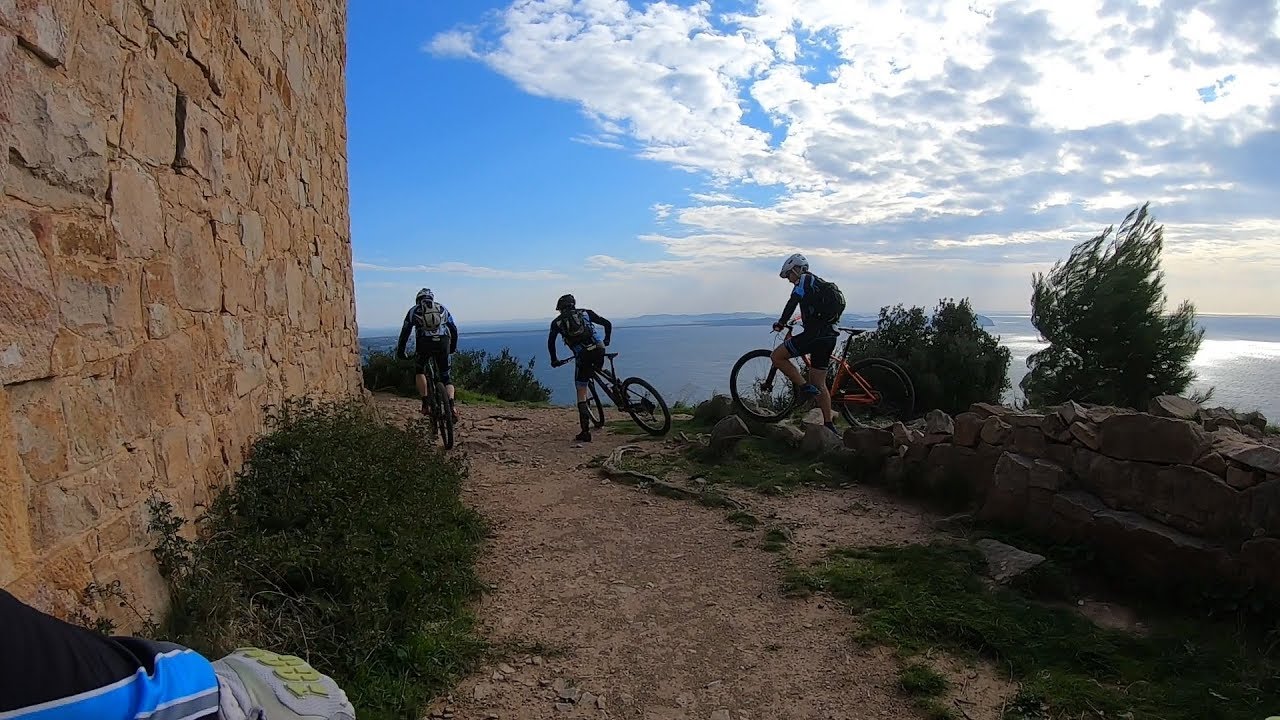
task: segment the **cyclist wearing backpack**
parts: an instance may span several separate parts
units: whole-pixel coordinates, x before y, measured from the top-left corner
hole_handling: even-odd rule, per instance
[[[425,373],[428,359],[434,359],[440,374],[440,380],[445,384],[448,404],[455,423],[458,419],[458,413],[454,407],[455,389],[451,379],[450,366],[450,354],[457,351],[458,331],[451,314],[446,307],[435,301],[433,292],[428,288],[423,288],[416,294],[415,305],[406,313],[396,350],[396,357],[404,359],[406,343],[411,330],[415,331],[416,375],[415,379],[422,403],[421,411],[424,415],[429,413],[430,390]]]
[[[581,431],[574,439],[581,442],[591,442],[590,417],[587,399],[589,382],[594,373],[603,367],[605,356],[605,349],[610,343],[612,328],[611,322],[589,309],[578,309],[573,294],[566,294],[558,299],[556,309],[559,314],[551,323],[548,338],[548,348],[552,367],[558,367],[570,361],[558,359],[555,342],[558,335],[562,337],[566,345],[576,358],[575,379],[577,402]],[[602,343],[595,330],[596,323],[605,329]]]
[[[790,281],[795,286],[780,319],[772,325],[775,331],[781,331],[798,305],[804,330],[776,348],[772,355],[773,362],[800,390],[801,398],[811,398],[816,396],[826,427],[833,432],[837,432],[833,422],[832,403],[825,379],[828,366],[838,340],[836,325],[845,308],[844,297],[836,285],[809,272],[809,265],[804,255],[797,253],[785,259],[779,276]],[[809,378],[806,384],[797,366],[789,360],[800,355],[809,355]]]

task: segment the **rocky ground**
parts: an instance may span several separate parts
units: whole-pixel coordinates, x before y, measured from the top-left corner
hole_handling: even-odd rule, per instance
[[[459,427],[456,451],[468,457],[471,473],[465,497],[489,519],[493,532],[484,551],[480,572],[493,589],[479,604],[478,613],[490,641],[519,649],[470,676],[430,709],[435,718],[598,718],[750,720],[779,718],[852,719],[919,717],[917,709],[897,690],[898,662],[888,649],[860,647],[851,640],[856,619],[823,597],[783,597],[779,555],[760,550],[758,533],[728,523],[724,510],[658,496],[603,479],[593,460],[636,438],[602,430],[588,446],[571,442],[577,419],[571,410],[468,406]],[[742,491],[733,495],[756,516],[794,529],[787,556],[803,563],[833,546],[920,542],[930,538],[935,518],[875,490],[856,486],[838,490],[804,490],[778,497]],[[961,718],[998,718],[1014,688],[983,667],[970,667],[941,658],[936,661],[954,680],[950,701]],[[380,395],[377,401],[389,419],[403,418],[416,411],[416,402]]]

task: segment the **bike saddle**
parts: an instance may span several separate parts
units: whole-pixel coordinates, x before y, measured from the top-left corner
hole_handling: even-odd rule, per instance
[[[842,332],[846,332],[853,336],[856,336],[867,332],[867,330],[861,328],[843,327],[839,327],[838,330]]]
[[[617,352],[613,352],[611,353],[606,353],[605,356],[607,358],[615,358],[620,354]]]

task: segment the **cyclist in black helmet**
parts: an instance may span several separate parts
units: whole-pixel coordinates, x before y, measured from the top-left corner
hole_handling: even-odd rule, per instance
[[[551,322],[548,338],[548,348],[552,367],[558,367],[568,362],[559,360],[555,343],[557,336],[562,337],[566,345],[576,358],[575,379],[577,402],[581,431],[574,439],[581,442],[591,441],[589,412],[587,398],[589,382],[594,373],[603,367],[605,356],[605,348],[610,344],[612,325],[608,320],[589,309],[578,309],[573,294],[567,294],[560,297],[556,306],[558,316]],[[602,343],[595,329],[597,324],[605,329]]]
[[[415,336],[416,376],[415,380],[421,399],[421,411],[424,416],[429,413],[430,390],[425,373],[428,360],[434,359],[445,387],[449,409],[455,423],[460,419],[454,406],[455,388],[452,382],[449,356],[457,350],[458,329],[452,315],[446,307],[436,301],[433,292],[428,288],[422,288],[416,295],[414,304],[406,314],[396,348],[396,358],[405,358],[406,343],[412,331]]]

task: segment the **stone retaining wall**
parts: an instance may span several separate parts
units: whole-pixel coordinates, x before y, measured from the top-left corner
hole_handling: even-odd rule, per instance
[[[1204,410],[1180,397],[1158,398],[1148,413],[1067,403],[1044,414],[1020,412],[982,403],[953,418],[934,410],[912,428],[899,423],[888,429],[848,430],[844,444],[861,455],[884,458],[883,471],[891,482],[914,477],[931,492],[961,491],[976,499],[977,519],[1024,528],[1043,538],[1092,545],[1105,569],[1153,588],[1196,586],[1264,587],[1280,593],[1280,441],[1262,436],[1267,421],[1258,414],[1240,416],[1221,409]]]
[[[360,392],[347,197],[345,106],[345,2],[297,0],[9,0],[0,7],[0,307],[0,584],[41,608],[65,615],[87,583],[118,580],[146,606],[163,605],[164,591],[147,548],[146,486],[153,484],[187,516],[239,467],[246,441],[261,428],[263,405],[301,394],[333,396]]]

